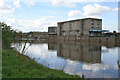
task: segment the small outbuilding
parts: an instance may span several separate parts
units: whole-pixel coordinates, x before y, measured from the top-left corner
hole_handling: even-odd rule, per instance
[[[51,36],[57,36],[57,27],[53,26],[52,27],[48,27],[48,35]]]

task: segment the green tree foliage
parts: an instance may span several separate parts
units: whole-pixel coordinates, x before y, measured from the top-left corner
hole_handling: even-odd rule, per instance
[[[2,48],[10,48],[10,44],[12,43],[13,39],[13,33],[16,32],[12,30],[11,27],[12,26],[9,26],[3,22],[1,24],[0,22],[0,27],[2,30]]]

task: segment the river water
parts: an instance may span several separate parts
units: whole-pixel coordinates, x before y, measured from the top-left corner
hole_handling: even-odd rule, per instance
[[[25,55],[29,56],[30,58],[35,60],[37,62],[51,69],[56,69],[64,71],[66,73],[73,75],[77,75],[81,76],[83,75],[87,78],[119,78],[119,71],[117,63],[119,53],[118,51],[120,48],[120,47],[113,45],[100,45],[96,43],[82,42],[71,42],[67,43],[63,42],[59,43],[59,42],[46,42],[42,43],[27,43],[26,48],[27,46],[27,48],[24,54]],[[14,43],[11,45],[15,47],[17,51],[21,53],[23,48],[24,43]]]

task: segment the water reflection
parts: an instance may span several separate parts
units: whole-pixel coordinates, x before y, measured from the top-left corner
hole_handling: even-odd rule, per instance
[[[72,60],[83,61],[81,62],[95,63],[101,63],[101,46],[93,46],[81,44],[79,45],[77,45],[73,44],[75,45],[71,44],[57,44],[57,56],[64,57],[62,58],[67,58]]]
[[[48,43],[48,50],[56,51],[57,49],[57,44],[55,43]]]
[[[74,75],[79,75],[80,77],[83,73],[87,78],[118,78],[118,70],[119,72],[116,61],[118,60],[118,48],[120,47],[110,46],[102,46],[96,43],[97,44],[88,43],[84,42],[80,43],[72,42],[67,43],[63,42],[50,42],[48,43],[32,43],[30,47],[28,49],[24,55],[26,55],[33,59],[37,62],[52,69],[56,69],[64,71],[66,73]],[[23,43],[21,50],[19,49],[17,49],[18,43],[14,44],[13,44],[20,53],[23,47]],[[29,46],[29,43],[27,43],[27,46]]]

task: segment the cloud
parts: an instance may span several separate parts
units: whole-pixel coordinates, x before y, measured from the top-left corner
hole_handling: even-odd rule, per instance
[[[78,16],[82,13],[80,10],[71,10],[68,14],[69,17],[73,17]]]
[[[75,2],[66,1],[64,0],[52,0],[52,5],[57,6],[58,6],[71,7],[69,8],[73,7],[77,7],[76,6]]]
[[[75,2],[119,2],[119,0],[70,0],[68,1]]]
[[[20,19],[6,18],[8,17],[4,18],[4,22],[5,22],[9,25],[11,25],[13,29],[19,29],[19,30],[24,32],[35,31],[42,31],[40,32],[48,31],[48,27],[51,26],[56,26],[57,24],[57,19],[53,19],[56,17],[46,16],[47,17],[42,17],[39,19],[30,20],[26,19]]]
[[[26,5],[30,6],[34,6],[35,5],[35,1],[31,0],[24,2]]]
[[[15,7],[19,7],[20,3],[20,0],[16,0],[14,3]]]
[[[55,6],[69,7],[70,8],[78,6],[77,5],[77,3],[86,2],[119,2],[119,0],[108,0],[110,1],[106,0],[47,0],[53,3],[51,4]],[[43,2],[44,2],[44,1],[43,0]]]
[[[72,17],[68,18],[62,21],[68,21],[72,20],[79,19],[79,17]]]
[[[87,17],[99,17],[104,13],[111,11],[111,8],[106,6],[102,6],[98,4],[94,4],[94,5],[89,4],[83,7],[84,13],[83,15]]]
[[[83,64],[82,69],[85,70],[91,70],[95,72],[97,71],[104,70],[108,69],[110,65],[106,64]],[[104,67],[103,68],[103,66],[104,66]]]
[[[14,10],[14,8],[10,8],[12,7],[6,4],[1,0],[0,1],[0,14],[12,13]]]

